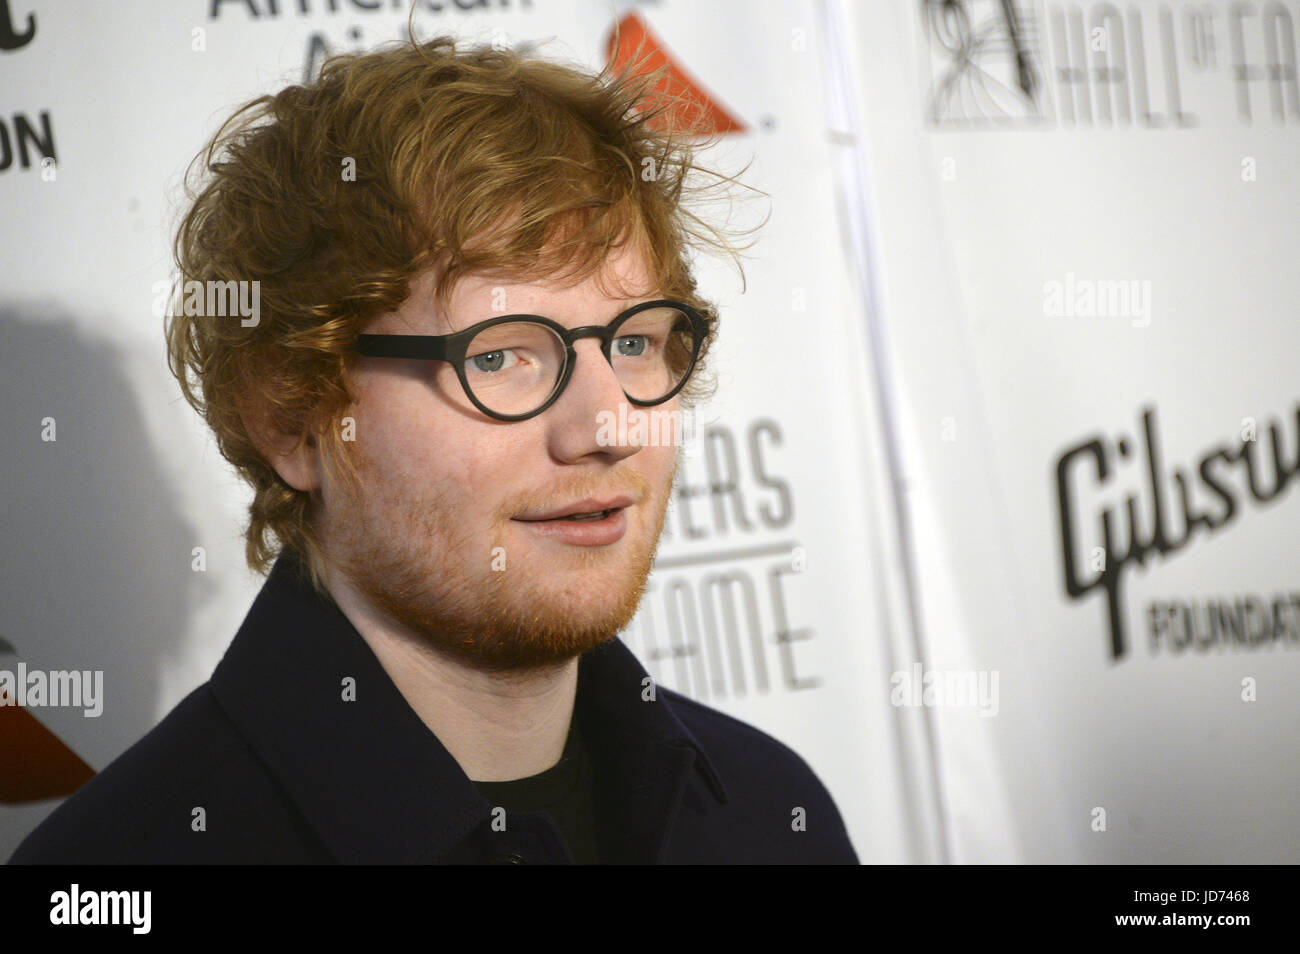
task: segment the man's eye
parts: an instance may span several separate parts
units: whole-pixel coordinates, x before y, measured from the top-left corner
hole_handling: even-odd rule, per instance
[[[518,363],[518,358],[512,349],[502,349],[483,353],[468,358],[466,363],[471,370],[488,373],[495,372],[511,367]]]
[[[649,338],[644,335],[619,336],[615,342],[616,353],[620,356],[639,356],[645,353],[649,346]]]

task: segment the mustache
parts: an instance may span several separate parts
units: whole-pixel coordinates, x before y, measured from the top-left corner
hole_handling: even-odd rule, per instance
[[[638,472],[629,471],[619,475],[593,475],[579,479],[567,480],[560,485],[521,492],[512,496],[499,507],[498,516],[503,520],[508,520],[522,513],[548,512],[588,498],[601,499],[625,495],[641,504],[655,496],[655,489],[647,478]],[[675,461],[667,486],[671,488],[677,469]]]
[[[521,513],[542,512],[558,509],[571,503],[590,498],[600,499],[625,495],[639,502],[651,497],[651,488],[648,480],[640,475],[629,475],[629,477],[613,481],[608,478],[567,482],[560,488],[548,488],[544,490],[524,492],[509,499],[500,509],[500,515],[508,520]]]

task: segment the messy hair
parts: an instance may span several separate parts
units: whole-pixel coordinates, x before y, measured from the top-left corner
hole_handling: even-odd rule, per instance
[[[321,541],[313,521],[314,496],[287,485],[253,442],[259,427],[318,447],[323,461],[346,481],[358,479],[340,421],[354,398],[348,382],[358,336],[372,319],[401,306],[416,275],[437,268],[436,299],[445,302],[459,279],[472,273],[579,282],[600,270],[611,251],[630,241],[641,249],[663,295],[695,305],[710,324],[697,372],[681,395],[687,408],[713,388],[704,360],[717,329],[717,308],[698,294],[689,256],[694,246],[727,253],[739,264],[738,246],[686,206],[697,175],[705,172],[716,186],[738,181],[699,166],[695,155],[715,139],[692,127],[698,104],[671,89],[636,57],[615,75],[610,65],[598,74],[492,46],[465,47],[446,36],[326,59],[316,80],[252,100],[235,111],[193,160],[186,175],[186,204],[174,242],[177,283],[257,282],[261,292],[256,322],[205,317],[175,304],[167,318],[168,363],[186,398],[212,429],[222,454],[254,489],[245,541],[248,565],[263,574],[283,549],[297,554],[321,589]]]

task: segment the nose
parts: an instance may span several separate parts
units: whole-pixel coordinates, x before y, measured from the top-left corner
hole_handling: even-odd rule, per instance
[[[620,406],[629,403],[612,366],[604,354],[600,340],[586,337],[574,342],[575,364],[565,391],[551,409],[552,429],[550,439],[553,454],[560,460],[572,461],[594,454],[605,457],[612,462],[626,458],[641,449],[639,435],[626,426],[619,428]]]

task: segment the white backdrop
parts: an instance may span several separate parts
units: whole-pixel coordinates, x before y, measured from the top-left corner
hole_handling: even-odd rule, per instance
[[[882,314],[893,342],[907,485],[922,554],[923,642],[931,666],[999,670],[1000,715],[985,722],[1026,859],[1120,862],[1261,862],[1300,858],[1300,818],[1294,806],[1300,728],[1296,545],[1300,497],[1289,485],[1300,451],[1295,372],[1300,276],[1294,266],[1300,210],[1300,103],[1295,84],[1296,4],[1018,3],[1016,44],[997,3],[962,3],[965,20],[930,17],[925,4],[850,5],[847,28],[866,140],[861,154],[875,184]],[[997,841],[980,794],[967,791],[969,711],[934,710],[940,721],[937,746],[957,857],[975,860]],[[1211,600],[1233,611],[1253,598],[1276,623],[1254,613],[1249,642],[1221,638],[1202,621],[1202,638],[1174,639],[1170,603],[1205,614]],[[1067,595],[1061,510],[1072,525],[1072,557],[1083,594]],[[1093,450],[1067,457],[1065,508],[1057,485],[1060,460],[1097,439],[1107,468],[1102,480]],[[1157,418],[1155,499],[1143,414]],[[1187,529],[1177,476],[1188,486],[1192,514],[1217,525]],[[1256,502],[1240,454],[1255,455],[1258,488],[1271,502]],[[1119,580],[1116,628],[1109,621],[1106,572]],[[1019,82],[1018,44],[1035,78],[1028,95]],[[1280,482],[1268,423],[1280,426]],[[1226,452],[1207,469],[1219,493],[1200,475],[1202,460]],[[1107,511],[1113,524],[1108,548],[1101,531]]]
[[[1286,487],[1262,506],[1249,494],[1242,465],[1219,461],[1237,511],[1221,528],[1189,537],[1186,549],[1123,562],[1125,521],[1108,551],[1119,580],[1126,653],[1113,658],[1106,593],[1065,594],[1056,464],[1068,450],[1100,437],[1113,478],[1101,484],[1091,456],[1068,469],[1081,579],[1092,582],[1100,516],[1134,492],[1141,528],[1151,493],[1142,489],[1142,408],[1156,407],[1165,469],[1188,474],[1201,510],[1217,499],[1197,475],[1211,447],[1240,448],[1243,418],[1258,423],[1258,458],[1269,481],[1269,419],[1281,422],[1283,461],[1300,454],[1295,388],[1283,370],[1294,352],[1297,108],[1282,84],[1249,79],[1249,123],[1236,96],[1227,3],[1203,23],[1175,20],[1169,36],[1198,38],[1198,69],[1170,87],[1160,39],[1163,4],[1020,6],[1015,32],[995,15],[1001,4],[964,4],[970,19],[934,19],[925,3],[744,2],[420,4],[418,34],[537,43],[545,54],[600,68],[613,24],[637,16],[690,81],[735,119],[713,163],[735,169],[772,197],[734,211],[745,220],[773,213],[745,267],[700,260],[703,287],[722,304],[718,398],[700,412],[647,600],[624,638],[659,681],[760,726],[803,754],[836,798],[862,859],[880,861],[1296,860],[1297,644],[1176,652],[1152,647],[1151,604],[1256,598],[1297,590],[1290,549],[1298,506]],[[405,4],[196,0],[111,7],[8,0],[1,114],[11,161],[2,169],[5,572],[0,587],[1,666],[104,669],[105,713],[91,720],[74,710],[32,710],[95,769],[103,767],[211,673],[260,583],[243,565],[240,531],[247,499],[164,369],[160,322],[151,314],[152,283],[166,278],[181,170],[232,105],[298,80],[324,49],[346,50],[400,38]],[[1120,32],[1138,20],[1149,95],[1126,88],[1131,122],[1084,121],[1077,86],[1118,77]],[[998,691],[983,706],[904,705],[899,693],[921,677],[970,674]],[[1052,281],[1077,305],[1087,282],[1135,281],[1134,314],[1055,317]],[[1071,91],[1075,112],[1063,116],[1051,29],[1105,46]],[[54,805],[0,806],[0,852],[5,855]],[[1264,74],[1279,15],[1243,20],[1244,57]],[[990,94],[1018,40],[1037,85],[1020,97]],[[989,79],[952,74],[954,51],[981,44]],[[47,116],[57,163],[52,181],[23,125],[42,135]],[[1178,496],[1166,490],[1168,538],[1178,539]],[[206,548],[207,572],[192,573],[190,550]],[[58,441],[41,441],[41,421],[58,420]],[[1258,680],[1256,702],[1242,702],[1242,679]]]

